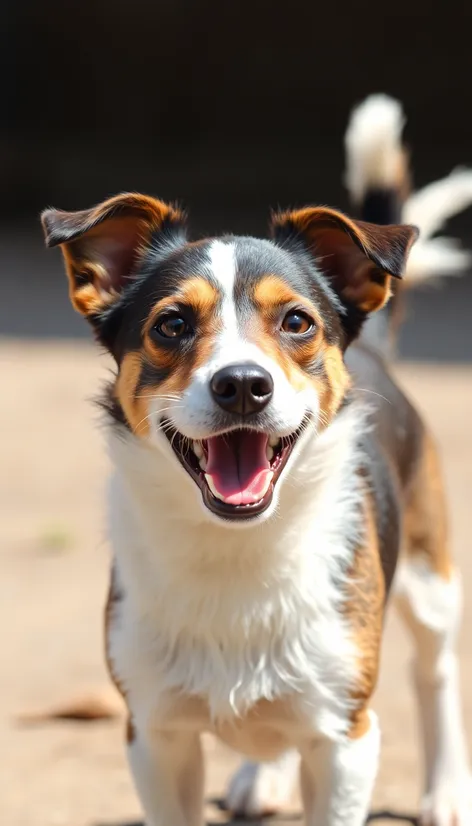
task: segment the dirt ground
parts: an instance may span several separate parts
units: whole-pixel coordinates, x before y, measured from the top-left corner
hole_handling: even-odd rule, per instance
[[[55,722],[32,726],[20,725],[16,715],[107,684],[102,651],[102,608],[106,589],[108,552],[103,521],[103,492],[107,466],[98,413],[90,402],[108,363],[85,343],[18,343],[5,339],[0,345],[1,404],[0,409],[1,456],[0,485],[1,518],[0,627],[3,631],[0,689],[0,778],[1,822],[7,826],[126,826],[140,822],[140,809],[125,762],[121,720],[96,723]],[[464,702],[469,740],[472,736],[472,651],[468,638],[472,617],[472,556],[470,546],[470,510],[472,506],[472,367],[410,365],[397,368],[402,382],[427,416],[442,449],[451,507],[455,554],[464,574],[466,608],[461,643]],[[373,810],[391,812],[389,820],[416,812],[421,772],[418,756],[413,702],[409,691],[407,668],[409,645],[394,616],[389,619],[384,645],[382,676],[375,702],[383,727],[383,751]],[[207,799],[211,800],[220,794],[229,771],[238,762],[235,756],[208,740]],[[215,805],[208,803],[208,823],[222,823],[225,818]]]

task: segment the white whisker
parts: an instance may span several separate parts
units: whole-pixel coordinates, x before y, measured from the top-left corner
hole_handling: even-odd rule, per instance
[[[356,391],[358,391],[371,394],[377,396],[385,401],[389,404],[392,404],[392,402],[384,396],[381,394],[375,391],[368,389],[364,388],[356,387]]]

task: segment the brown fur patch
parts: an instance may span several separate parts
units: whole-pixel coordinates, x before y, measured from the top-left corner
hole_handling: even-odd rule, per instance
[[[85,316],[94,314],[104,310],[104,308],[116,299],[117,294],[113,289],[105,290],[103,285],[107,283],[106,271],[100,264],[87,261],[75,260],[69,249],[64,246],[63,253],[69,286],[69,296],[74,309]],[[88,282],[82,283],[87,278]]]
[[[418,556],[426,558],[432,570],[444,579],[449,580],[454,569],[448,546],[448,535],[447,512],[440,463],[435,445],[429,433],[425,432],[423,436],[422,450],[416,471],[407,492],[404,522],[405,545],[408,555],[412,557]]]
[[[320,399],[321,409],[325,417],[329,420],[335,415],[339,408],[351,383],[349,374],[344,363],[343,355],[337,346],[325,344],[321,356],[323,360],[326,379]]]
[[[203,364],[209,358],[214,342],[215,334],[220,326],[217,314],[219,295],[205,277],[197,276],[184,282],[180,291],[159,301],[153,308],[144,327],[143,350],[129,352],[123,358],[115,385],[114,393],[132,429],[136,435],[144,437],[149,433],[149,399],[157,396],[180,395],[190,383],[193,371]],[[161,314],[179,304],[183,304],[192,308],[197,324],[197,341],[190,357],[176,349],[159,346],[149,333]],[[144,365],[151,369],[164,370],[170,373],[169,377],[155,386],[149,385],[141,386],[139,382]]]
[[[149,357],[162,359],[164,348],[160,348],[149,335],[149,331],[155,324],[159,316],[163,314],[166,310],[180,304],[191,307],[196,317],[199,337],[203,338],[219,327],[216,311],[219,300],[219,293],[203,276],[195,276],[194,278],[188,279],[182,284],[182,288],[176,293],[161,300],[153,307],[145,327],[145,347]],[[166,357],[169,352],[165,351]]]
[[[385,600],[385,587],[379,551],[379,545],[374,514],[374,507],[370,496],[365,494],[364,513],[365,536],[355,553],[354,562],[349,573],[349,582],[347,598],[345,606],[346,617],[358,652],[358,662],[359,674],[356,688],[350,695],[357,705],[351,717],[349,736],[354,739],[362,736],[368,728],[367,708],[377,680]]]
[[[282,307],[293,302],[300,302],[301,305],[305,305],[308,301],[295,293],[283,279],[273,274],[269,274],[259,279],[255,286],[254,293],[254,301],[263,314],[270,315]],[[321,321],[316,312],[315,308],[310,305],[310,309],[315,313],[317,322]]]
[[[221,322],[216,313],[220,297],[218,292],[204,276],[196,276],[185,281],[178,292],[162,300],[154,307],[146,325],[146,332],[144,340],[144,347],[148,361],[160,368],[171,370],[169,378],[154,388],[149,388],[149,392],[154,395],[181,394],[190,383],[193,372],[205,363],[211,355],[216,334],[221,328]],[[191,357],[167,350],[164,346],[160,347],[149,335],[150,330],[160,315],[167,309],[181,304],[191,307],[196,319],[197,329],[197,340]]]
[[[143,349],[127,353],[123,358],[115,385],[114,393],[132,429],[137,436],[145,437],[149,432],[149,399],[158,396],[181,395],[191,381],[192,373],[209,358],[214,344],[215,334],[221,326],[216,312],[220,296],[216,289],[203,276],[196,276],[185,281],[178,292],[161,300],[153,307],[148,319],[144,326]],[[191,307],[197,323],[197,340],[191,355],[183,353],[177,349],[160,346],[150,334],[151,329],[162,314],[179,304]],[[169,373],[169,377],[155,385],[140,385],[140,378],[144,366]]]
[[[267,275],[258,282],[254,291],[254,300],[258,312],[254,322],[253,336],[262,350],[271,358],[279,364],[293,387],[298,390],[303,390],[312,379],[307,373],[303,371],[303,367],[315,362],[323,341],[323,322],[316,309],[306,298],[300,296],[295,292],[281,279],[274,275]],[[307,341],[295,344],[290,352],[282,347],[274,336],[274,326],[281,321],[280,312],[287,304],[296,304],[304,308],[313,318],[315,322],[315,335]]]
[[[145,436],[149,431],[149,423],[148,418],[149,412],[147,402],[149,396],[153,395],[153,390],[149,388],[141,388],[137,391],[143,365],[141,353],[135,351],[125,355],[121,364],[119,374],[115,386],[115,394],[126,417],[134,432],[138,435]]]
[[[76,310],[87,316],[98,313],[115,300],[146,248],[152,233],[160,229],[164,222],[183,224],[183,215],[172,207],[151,197],[134,193],[122,193],[90,209],[76,212],[67,212],[51,209],[43,213],[42,222],[48,246],[60,245],[63,253],[68,280],[71,301]]]
[[[334,287],[344,300],[366,313],[380,309],[388,299],[390,292],[390,276],[401,277],[409,251],[418,234],[415,228],[405,225],[382,226],[360,221],[355,221],[337,210],[323,207],[308,207],[297,211],[280,213],[274,217],[272,225],[275,235],[291,231],[304,238],[318,265],[332,280]]]
[[[219,301],[220,295],[217,289],[203,276],[196,276],[185,281],[182,286],[176,297],[193,308],[201,325],[209,324]]]

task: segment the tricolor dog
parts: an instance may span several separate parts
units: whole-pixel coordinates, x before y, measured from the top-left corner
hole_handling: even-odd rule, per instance
[[[189,241],[185,216],[178,209],[143,194],[122,194],[86,211],[71,213],[49,209],[42,216],[47,245],[62,247],[73,306],[88,319],[99,342],[112,354],[117,371],[104,400],[114,472],[110,487],[109,524],[113,558],[106,618],[107,657],[112,678],[128,704],[128,757],[148,826],[202,826],[203,773],[200,733],[212,732],[247,758],[228,786],[226,806],[240,815],[261,816],[285,804],[299,776],[307,826],[360,826],[366,818],[378,764],[380,733],[370,702],[376,684],[385,607],[390,590],[415,640],[414,681],[420,700],[427,769],[421,821],[429,826],[467,826],[472,823],[469,770],[461,716],[455,643],[460,614],[460,581],[450,555],[440,471],[433,440],[414,408],[390,376],[380,344],[385,343],[390,316],[384,306],[404,270],[418,230],[402,220],[408,205],[406,156],[401,144],[402,113],[396,101],[375,95],[354,112],[347,133],[348,185],[361,221],[321,205],[273,215],[268,238],[226,236]],[[434,271],[434,255],[441,257],[441,242],[428,239],[430,227],[471,199],[470,173],[458,173],[441,184],[453,192],[446,205],[429,193],[409,207],[428,227],[410,267]]]

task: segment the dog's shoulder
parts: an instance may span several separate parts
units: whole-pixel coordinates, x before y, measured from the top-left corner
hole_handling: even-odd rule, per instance
[[[371,347],[359,341],[347,350],[346,362],[353,381],[353,391],[369,406],[369,431],[364,441],[366,449],[373,459],[376,452],[382,451],[388,462],[389,470],[396,473],[401,489],[406,488],[420,458],[425,434],[425,428],[419,413],[398,384],[391,372],[390,366]]]

